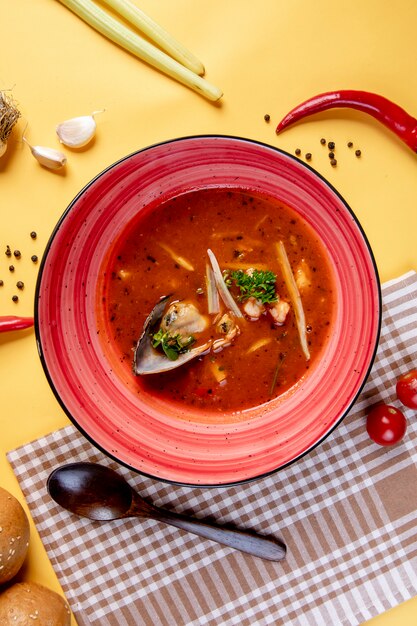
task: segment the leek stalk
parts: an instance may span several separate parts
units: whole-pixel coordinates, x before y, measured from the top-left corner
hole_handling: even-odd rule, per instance
[[[239,308],[233,299],[226,285],[218,263],[217,259],[212,251],[209,248],[207,251],[211,264],[217,287],[220,295],[226,307],[234,313],[237,318],[244,318]]]
[[[219,295],[217,288],[213,270],[207,262],[206,267],[206,285],[208,306],[208,310],[209,314],[216,314],[220,312],[220,308]]]
[[[301,346],[307,361],[310,357],[307,339],[305,316],[301,298],[289,261],[283,242],[281,240],[276,246],[279,261],[286,286],[294,309]]]
[[[203,64],[188,50],[172,36],[129,0],[103,0],[108,6],[143,33],[163,50],[173,58],[196,74],[203,76],[205,72]]]
[[[218,101],[223,94],[221,90],[204,79],[150,43],[145,39],[132,31],[95,4],[92,0],[58,0],[96,30],[120,46],[157,69],[212,101]]]

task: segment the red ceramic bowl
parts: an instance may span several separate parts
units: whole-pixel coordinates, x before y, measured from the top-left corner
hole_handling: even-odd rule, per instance
[[[72,202],[55,228],[42,261],[36,292],[36,330],[42,364],[55,395],[71,420],[93,444],[118,461],[148,476],[180,484],[205,486],[228,485],[261,477],[294,462],[324,439],[347,413],[361,390],[373,362],[380,330],[380,290],[376,266],[367,240],[353,212],[332,186],[308,166],[286,153],[263,144],[239,138],[220,136],[199,136],[170,141],[141,150],[114,164],[89,183]],[[100,272],[107,255],[117,237],[142,208],[158,198],[162,201],[189,190],[208,186],[241,188],[274,196],[297,211],[316,231],[327,251],[334,269],[337,308],[332,335],[319,360],[293,392],[259,409],[250,409],[240,422],[227,415],[218,423],[196,421],[191,413],[142,396],[132,389],[132,373],[118,364],[118,359],[101,335],[105,327],[97,296]]]

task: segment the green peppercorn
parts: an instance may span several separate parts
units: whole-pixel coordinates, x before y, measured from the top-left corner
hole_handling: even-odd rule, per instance
[[[355,155],[358,157],[362,156],[361,155],[361,149],[360,151],[359,149],[355,151]]]
[[[22,281],[18,281],[16,284],[16,286],[19,290],[23,290],[24,288],[24,283]]]
[[[12,297],[12,301],[14,302],[18,302],[19,299],[17,295],[13,295]]]

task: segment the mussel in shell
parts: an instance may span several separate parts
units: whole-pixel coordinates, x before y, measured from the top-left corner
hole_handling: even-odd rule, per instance
[[[202,315],[194,305],[189,303],[177,302],[172,303],[164,314],[167,304],[172,295],[168,295],[161,298],[146,319],[141,336],[137,343],[134,353],[133,371],[137,375],[146,375],[167,372],[181,366],[208,351],[211,346],[211,341],[185,350],[177,354],[175,360],[171,360],[164,352],[155,348],[153,339],[159,322],[159,330],[177,337],[182,341],[183,345],[191,344],[190,340],[194,333],[202,332],[208,325],[208,319]]]

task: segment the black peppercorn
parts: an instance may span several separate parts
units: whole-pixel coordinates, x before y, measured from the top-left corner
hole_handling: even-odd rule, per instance
[[[265,114],[264,117],[265,122],[267,122],[267,124],[270,120],[270,116],[269,114]]]
[[[359,149],[355,151],[355,155],[358,157],[362,156],[361,155],[361,149],[360,151]]]
[[[15,270],[15,267],[12,265],[9,266],[9,271],[12,272],[16,271]]]
[[[16,284],[17,288],[21,290],[25,289],[24,288],[24,283],[22,281],[18,281]]]
[[[310,153],[306,153],[305,157],[307,161],[311,160],[312,156],[312,154]]]
[[[0,279],[0,287],[4,285],[4,281]]]
[[[33,255],[32,254],[31,259],[33,263],[37,263],[38,259],[37,255]]]
[[[12,297],[12,301],[14,302],[18,302],[19,299],[17,295],[13,295]]]
[[[7,257],[10,257],[12,253],[10,247],[7,245],[5,253]]]
[[[335,143],[333,141],[329,141],[331,142],[328,142],[328,146],[329,150],[334,150],[335,148]]]
[[[301,153],[301,149],[297,148],[295,151],[295,153],[298,157]]]
[[[15,257],[16,258],[20,258],[21,256],[21,252],[18,250],[14,250],[14,253],[13,253]]]
[[[324,145],[326,144],[326,140],[325,138],[321,138],[320,141],[321,144]]]
[[[333,159],[335,155],[333,151],[330,151],[328,155],[330,159]]]
[[[347,144],[348,147],[351,148],[353,147],[353,142],[349,141]]]
[[[337,163],[337,160],[333,158],[332,160],[331,158],[330,164],[333,166],[331,167],[336,167]]]
[[[32,239],[36,239],[37,235],[38,234],[34,231],[33,230],[30,234],[30,236]]]

